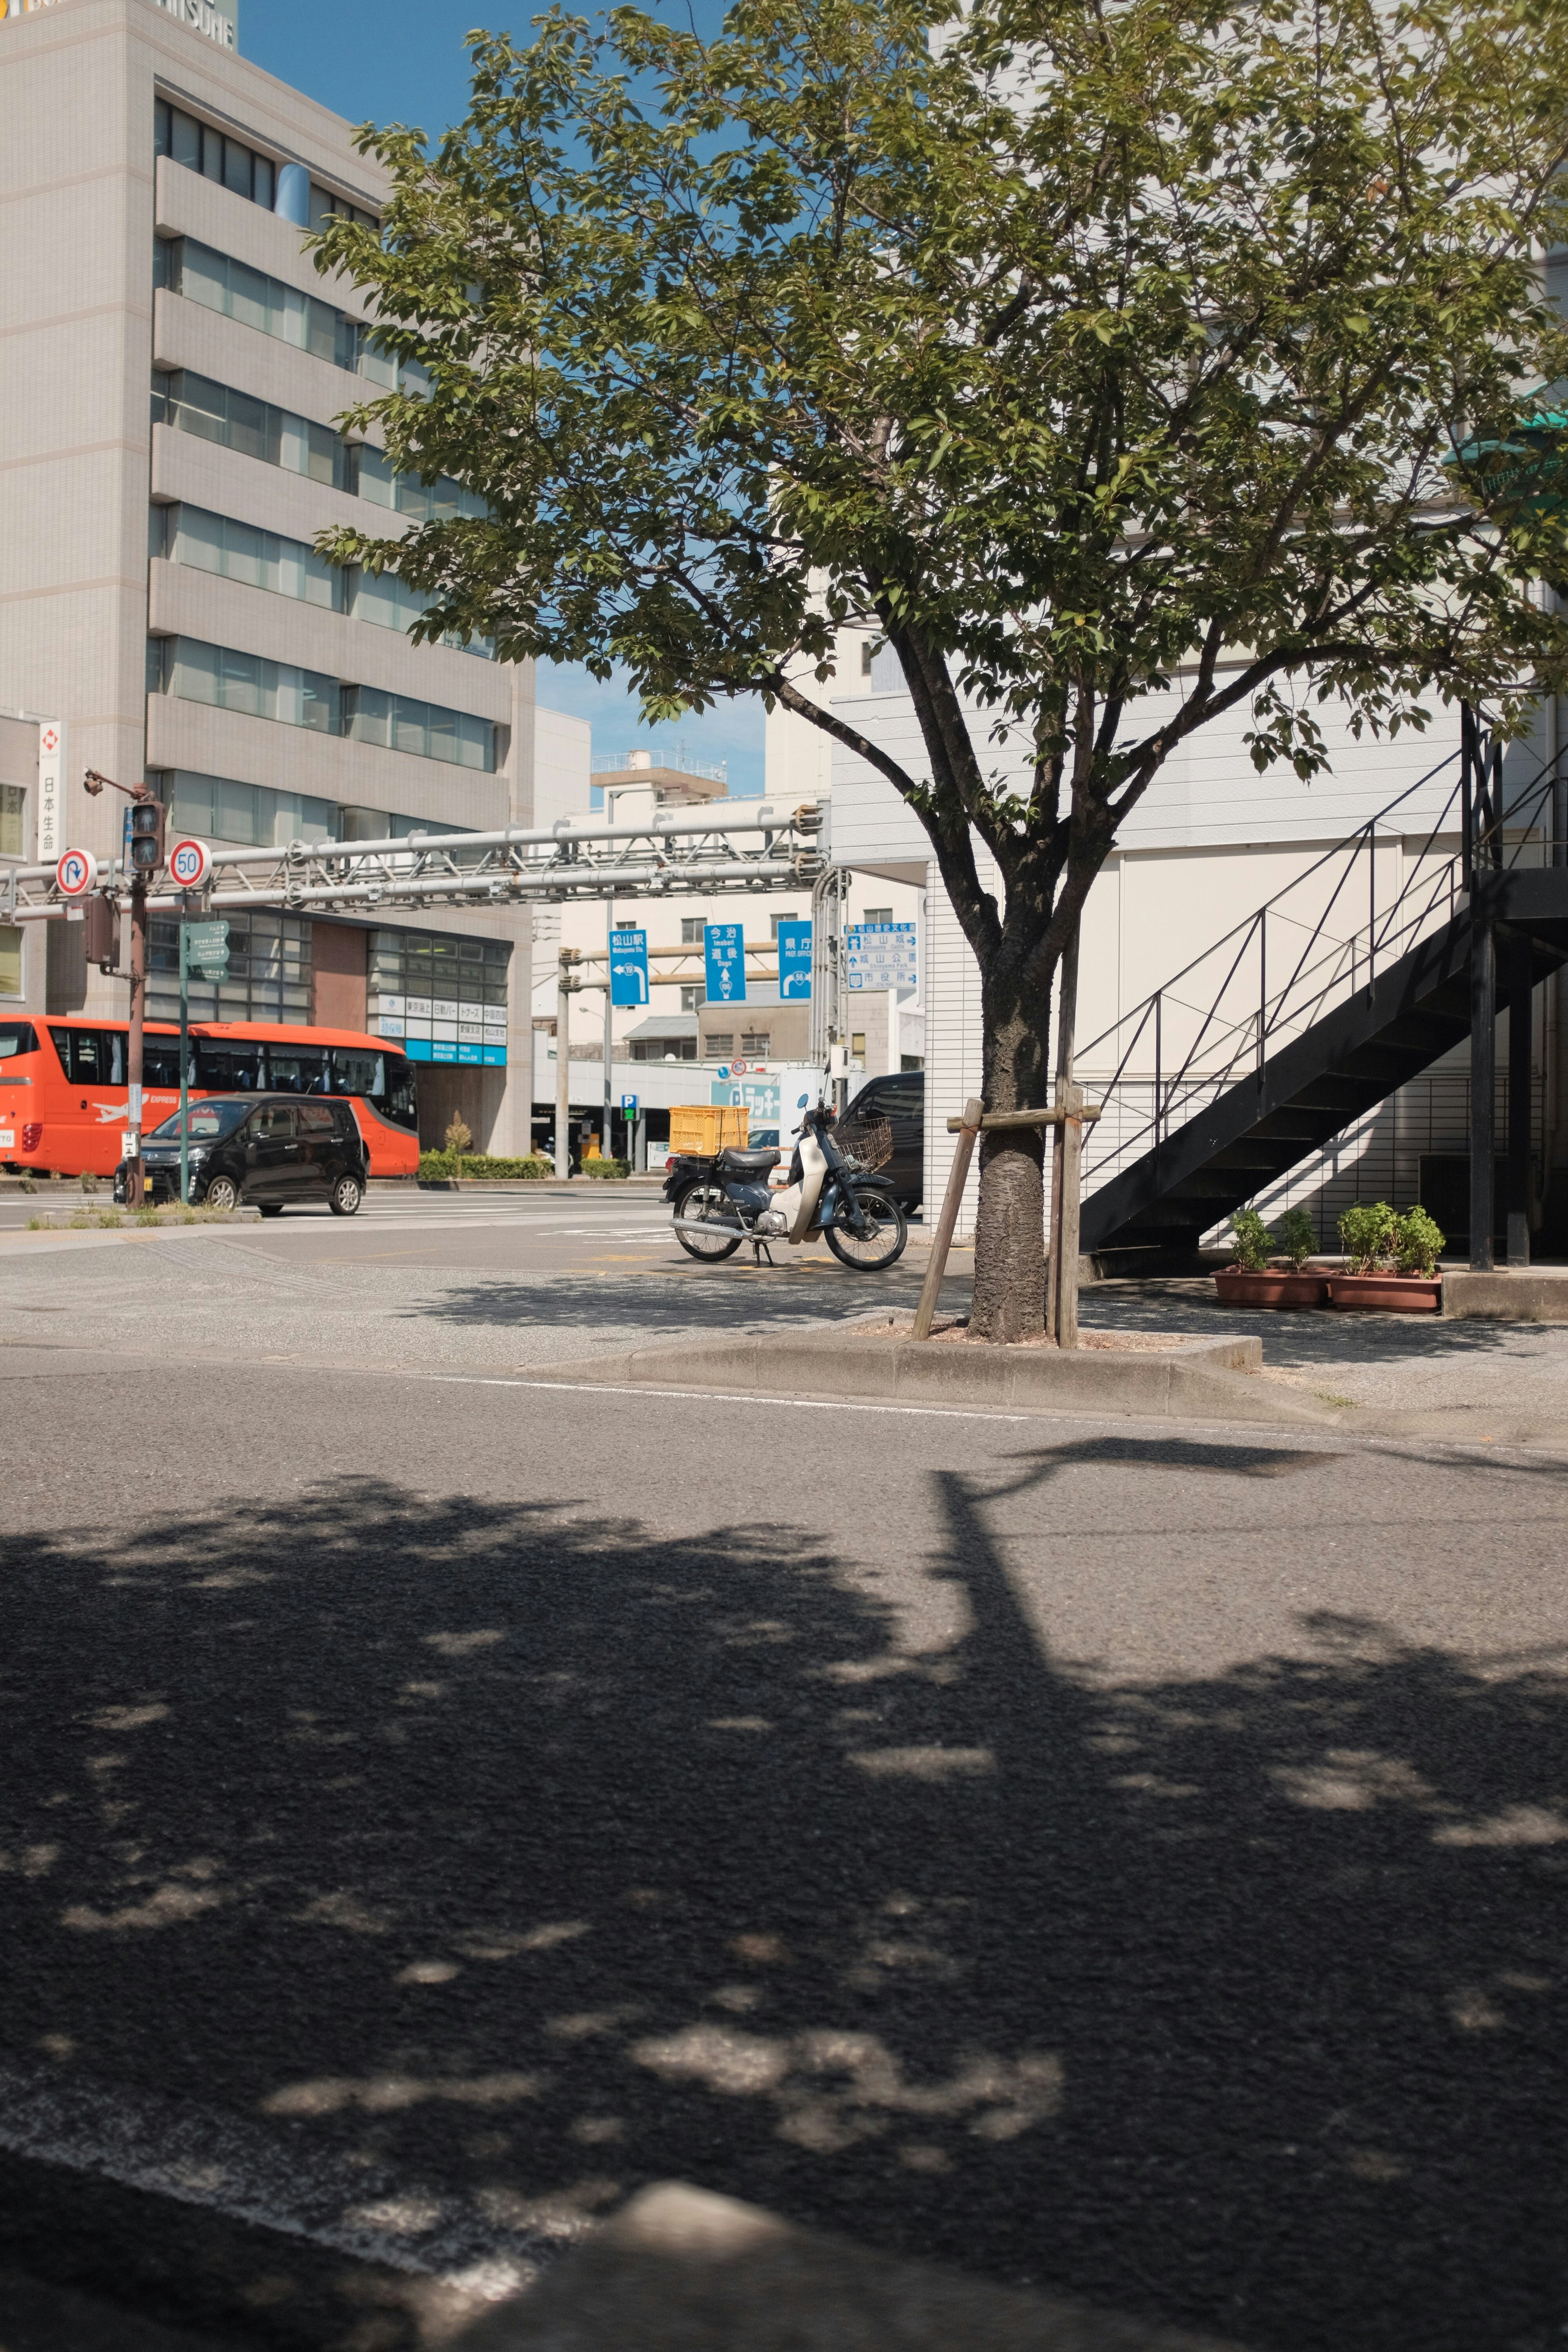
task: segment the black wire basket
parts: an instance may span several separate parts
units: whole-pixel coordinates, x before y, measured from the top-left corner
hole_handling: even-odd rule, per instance
[[[893,1139],[890,1123],[885,1118],[870,1116],[859,1118],[851,1115],[840,1121],[833,1130],[835,1145],[854,1168],[868,1171],[884,1168],[892,1158]]]

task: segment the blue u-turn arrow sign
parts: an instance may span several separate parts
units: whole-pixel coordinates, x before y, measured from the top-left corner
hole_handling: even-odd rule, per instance
[[[611,1000],[615,1006],[647,1005],[649,994],[647,937],[646,929],[611,930],[609,939]]]

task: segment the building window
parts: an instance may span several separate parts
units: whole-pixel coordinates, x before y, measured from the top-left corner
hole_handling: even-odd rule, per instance
[[[273,160],[163,100],[155,101],[155,153],[165,156],[271,211],[276,193],[276,167]]]
[[[311,229],[320,228],[327,218],[334,215],[347,218],[379,233],[380,224],[374,215],[312,181],[310,188],[309,205],[309,225]]]
[[[152,419],[242,454],[352,494],[357,484],[357,453],[348,448],[338,434],[324,426],[188,371],[153,371]]]
[[[707,1056],[712,1057],[730,1055],[733,1050],[733,1032],[709,1031],[704,1041]]]
[[[181,637],[153,642],[160,647],[161,690],[174,697],[326,734],[342,732],[342,688],[334,677],[234,649]]]
[[[346,609],[348,596],[345,572],[325,562],[306,543],[188,505],[153,506],[150,511],[150,553],[339,613]]]
[[[792,923],[800,919],[792,911],[781,913],[773,914],[770,917],[772,940],[777,944],[781,924]]]
[[[427,372],[416,362],[400,362],[374,329],[334,305],[188,236],[155,242],[153,284],[303,351],[343,371],[358,373],[383,390],[401,390],[428,397],[433,388]]]
[[[23,993],[23,962],[24,931],[22,926],[0,925],[0,997],[20,997]]]
[[[407,634],[435,600],[430,595],[408,584],[393,572],[375,573],[357,566],[350,576],[347,608],[353,619]],[[444,645],[493,660],[494,646],[489,637],[477,636],[465,639],[454,632],[447,632],[438,640]]]
[[[864,677],[869,677],[872,672],[873,663],[873,647],[870,639],[864,639],[860,646],[860,675]]]
[[[195,772],[165,772],[153,781],[167,812],[170,840],[184,833],[227,844],[252,846],[284,846],[295,838],[314,844],[342,837],[339,809],[331,801],[252,785]]]
[[[743,1055],[765,1058],[772,1055],[771,1032],[753,1031],[742,1033],[741,1049]]]
[[[489,720],[383,690],[350,686],[343,690],[344,719],[342,731],[352,739],[450,764],[488,772],[495,768],[495,729]]]
[[[852,1057],[863,1058],[866,1051],[866,1043],[865,1033],[851,1033],[850,1050]]]
[[[359,349],[358,322],[336,307],[189,237],[168,241],[162,260],[162,281],[168,290],[347,371],[355,371]]]
[[[892,924],[894,919],[892,908],[867,908],[861,919],[866,926],[888,926]]]
[[[638,1062],[695,1061],[697,1056],[697,1040],[691,1036],[655,1037],[628,1040],[629,1059]]]
[[[447,477],[439,477],[434,483],[423,483],[416,475],[397,473],[383,452],[364,444],[359,451],[358,494],[369,501],[390,509],[416,521],[441,520],[462,517],[483,520],[489,512],[484,499]]]
[[[681,945],[701,945],[705,938],[706,918],[681,918]]]
[[[25,855],[25,824],[26,788],[16,785],[0,785],[0,855],[21,857]]]
[[[342,805],[337,809],[338,829],[336,837],[346,842],[366,842],[407,839],[420,835],[446,835],[470,833],[474,828],[367,807]],[[539,937],[536,919],[535,938]]]
[[[233,649],[182,637],[149,640],[148,690],[332,735],[341,735],[448,764],[493,773],[495,760],[495,729],[489,720],[381,690],[340,683],[329,676]]]
[[[680,985],[680,1006],[683,1013],[691,1013],[697,1011],[703,993],[700,984],[692,983]]]
[[[371,934],[368,972],[370,1029],[384,1037],[401,1037],[412,1060],[504,1066],[507,1056],[508,966],[511,945],[506,940],[380,929]]]
[[[309,1026],[311,1013],[311,927],[309,920],[268,910],[239,911],[224,909],[228,923],[229,963],[226,975],[213,982],[196,971],[188,975],[189,1009],[193,1020],[228,1022],[266,1021]],[[178,926],[174,919],[155,916],[149,919],[147,1018],[176,1022],[179,1016]]]

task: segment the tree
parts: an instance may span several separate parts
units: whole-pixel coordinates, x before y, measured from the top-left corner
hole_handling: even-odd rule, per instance
[[[1562,237],[1568,0],[1393,6],[1368,0],[982,0],[966,15],[916,0],[740,0],[712,44],[624,7],[600,31],[554,10],[527,47],[476,35],[471,113],[435,148],[408,129],[361,132],[394,179],[384,236],[333,218],[318,250],[370,292],[387,348],[426,373],[356,410],[407,472],[457,477],[489,507],[387,539],[339,531],[321,542],[336,561],[394,566],[433,600],[416,634],[484,632],[502,656],[626,666],[655,721],[742,693],[784,704],[879,770],[919,814],[982,974],[987,1108],[1046,1103],[1052,984],[1117,829],[1176,745],[1221,712],[1249,704],[1253,757],[1313,774],[1326,761],[1314,708],[1341,697],[1359,730],[1425,724],[1424,693],[1468,698],[1564,676],[1565,628],[1529,583],[1562,560],[1553,501],[1520,493],[1511,430],[1532,422],[1556,448],[1554,412],[1530,392],[1568,373],[1568,344],[1531,256]],[[984,1139],[973,1328],[1004,1340],[1040,1327],[1044,1307],[1039,1137],[1012,1129]],[[919,719],[924,761],[906,768],[801,688],[832,677],[836,631],[868,622],[896,655]],[[989,746],[1021,745],[1026,782],[1009,789]],[[1143,698],[1176,679],[1178,714],[1155,724]]]

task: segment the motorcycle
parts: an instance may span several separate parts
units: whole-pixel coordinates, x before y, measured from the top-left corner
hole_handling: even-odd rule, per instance
[[[777,1149],[723,1149],[711,1155],[682,1155],[670,1163],[663,1195],[673,1206],[675,1234],[682,1248],[698,1260],[715,1263],[730,1257],[746,1239],[752,1243],[754,1262],[774,1264],[768,1243],[778,1240],[797,1246],[820,1234],[841,1264],[855,1271],[886,1270],[902,1255],[909,1235],[904,1211],[881,1176],[833,1138],[834,1114],[820,1105],[806,1115],[791,1160],[788,1187],[773,1190],[767,1180],[783,1157]]]

